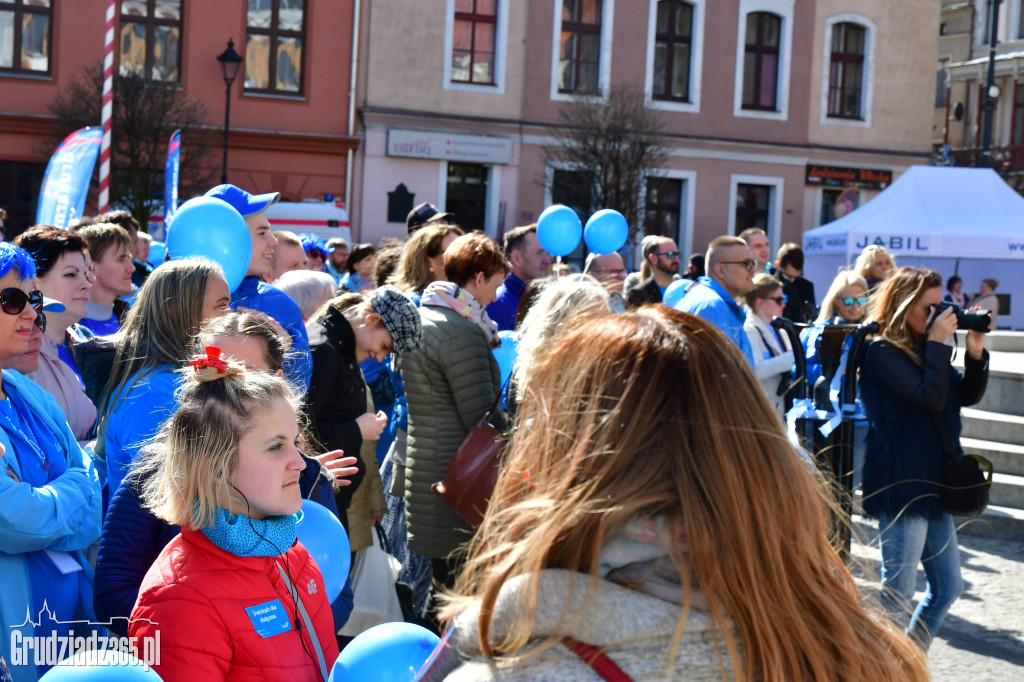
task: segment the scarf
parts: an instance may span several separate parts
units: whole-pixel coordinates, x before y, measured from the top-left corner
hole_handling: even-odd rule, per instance
[[[493,349],[502,345],[499,338],[497,324],[491,320],[483,306],[467,291],[450,282],[442,281],[435,281],[429,285],[423,294],[421,302],[421,306],[436,306],[448,308],[452,310],[473,322],[481,329]]]
[[[664,557],[669,557],[671,553],[671,537],[673,533],[678,537],[684,551],[687,547],[685,529],[681,520],[677,520],[672,527],[667,517],[661,515],[654,517],[637,516],[630,519],[623,528],[611,536],[602,549],[599,560],[601,577],[607,577],[611,572],[630,564],[641,562],[651,562]]]
[[[286,552],[294,543],[297,537],[297,526],[303,515],[302,510],[293,515],[270,517],[263,519],[254,519],[241,515],[233,515],[229,510],[221,508],[217,514],[215,524],[211,527],[201,529],[205,536],[218,547],[239,557],[261,557],[278,556]]]

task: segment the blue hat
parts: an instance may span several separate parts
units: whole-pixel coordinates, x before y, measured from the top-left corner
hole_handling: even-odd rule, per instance
[[[60,301],[53,299],[43,296],[43,312],[51,312],[58,313],[66,311],[66,307]]]
[[[245,218],[264,212],[268,207],[278,202],[282,196],[277,192],[254,195],[236,186],[229,184],[221,184],[207,191],[204,196],[217,198],[223,200],[234,208]]]
[[[299,235],[303,248],[307,253],[312,250],[316,250],[320,252],[322,256],[327,255],[327,249],[324,241],[315,235],[306,233]]]

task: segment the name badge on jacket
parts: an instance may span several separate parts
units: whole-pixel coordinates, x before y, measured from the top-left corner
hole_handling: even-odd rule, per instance
[[[244,608],[250,618],[257,634],[264,639],[292,630],[292,626],[285,609],[279,598],[265,603]]]

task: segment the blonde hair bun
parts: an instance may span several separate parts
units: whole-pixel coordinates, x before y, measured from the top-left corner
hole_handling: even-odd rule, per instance
[[[205,346],[206,355],[195,355],[189,364],[193,369],[192,377],[199,383],[205,383],[245,374],[246,370],[244,366],[238,362],[221,357],[222,350],[215,346]]]

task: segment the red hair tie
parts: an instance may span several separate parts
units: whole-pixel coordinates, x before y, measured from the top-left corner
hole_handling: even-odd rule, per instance
[[[221,348],[214,346],[205,346],[206,355],[195,355],[189,364],[196,371],[207,368],[214,368],[220,373],[224,373],[228,367],[227,362],[221,358]]]

